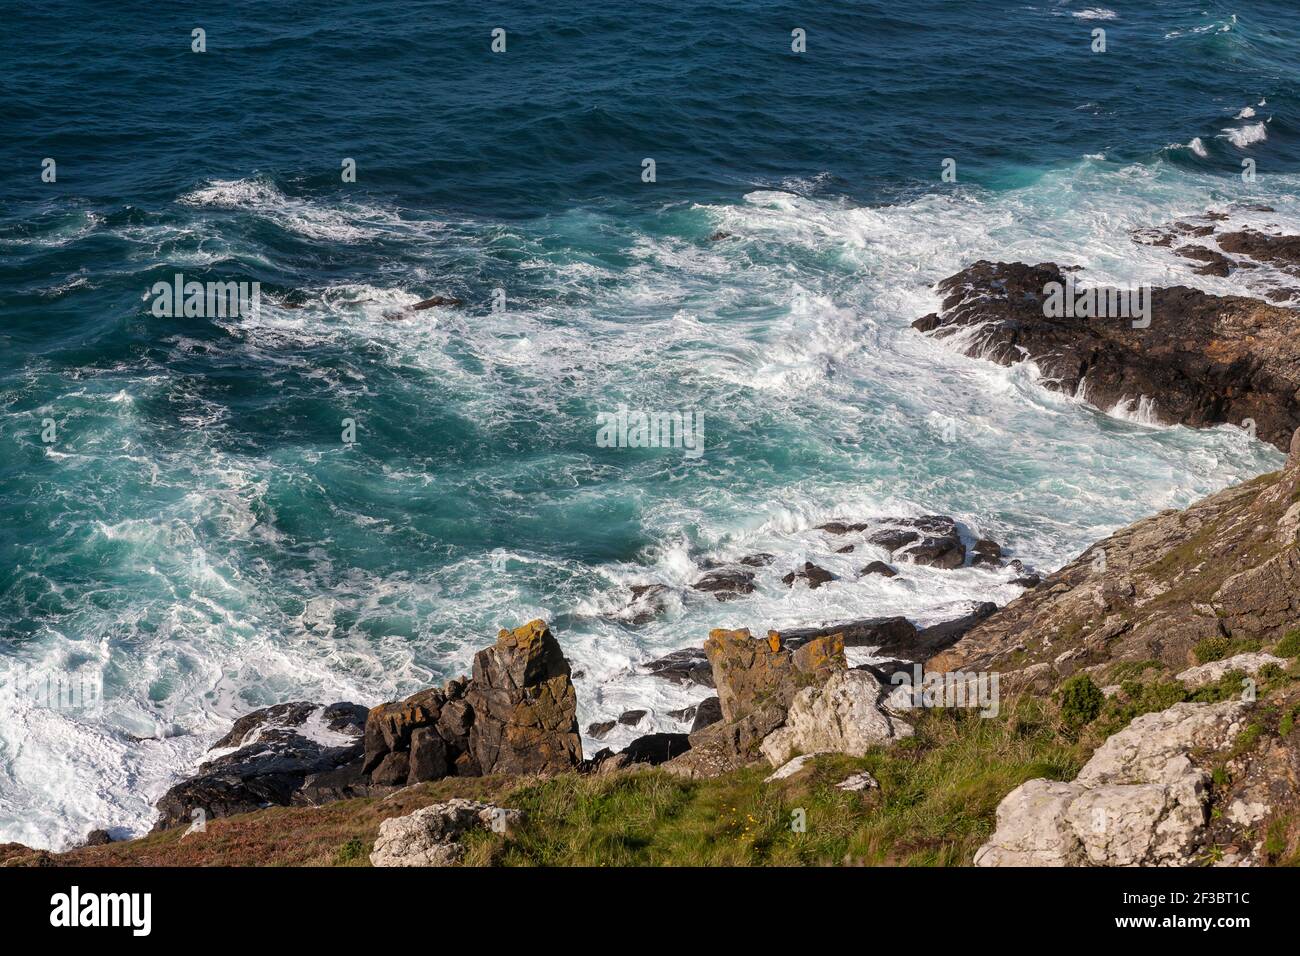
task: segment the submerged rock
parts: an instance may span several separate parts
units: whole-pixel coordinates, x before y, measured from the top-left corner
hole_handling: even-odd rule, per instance
[[[710,571],[692,585],[694,589],[712,593],[718,601],[731,600],[741,595],[753,592],[754,573],[735,569]]]

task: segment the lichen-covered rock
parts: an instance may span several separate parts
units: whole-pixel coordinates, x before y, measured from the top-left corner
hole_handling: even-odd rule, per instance
[[[527,774],[554,773],[577,768],[583,757],[576,715],[576,697],[567,660],[544,622],[537,620],[513,630],[501,630],[496,645],[475,655],[473,675],[464,697],[475,714],[469,735],[469,750],[482,774],[509,773]]]
[[[448,866],[459,862],[465,852],[460,840],[466,832],[476,829],[491,830],[508,836],[523,820],[522,812],[475,801],[457,798],[423,808],[408,815],[387,819],[380,824],[378,837],[370,855],[370,861],[375,867]]]
[[[889,715],[880,707],[881,685],[869,671],[854,670],[835,673],[823,686],[805,688],[796,695],[789,709],[784,726],[772,732],[762,743],[760,749],[773,766],[779,766],[798,753],[833,752],[862,756],[872,747],[889,743],[914,733],[910,725]]]
[[[1193,862],[1203,843],[1207,818],[1209,773],[1193,762],[1193,754],[1225,750],[1243,731],[1249,704],[1234,700],[1213,704],[1178,703],[1166,711],[1142,715],[1099,747],[1072,783],[1034,779],[1013,790],[998,807],[996,831],[973,859],[978,866],[1185,865]]]
[[[723,716],[729,722],[761,708],[772,707],[783,713],[800,688],[824,681],[832,672],[846,668],[842,636],[834,634],[817,637],[802,644],[792,653],[783,643],[782,636],[777,632],[769,632],[767,639],[754,639],[748,630],[714,629],[705,643],[704,650],[710,662]]]

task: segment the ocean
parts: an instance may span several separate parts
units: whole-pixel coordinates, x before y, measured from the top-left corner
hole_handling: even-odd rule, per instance
[[[1128,240],[1129,230],[1236,204],[1268,204],[1256,221],[1300,231],[1300,19],[1281,0],[1153,0],[1139,4],[958,2],[510,3],[383,2],[172,4],[0,2],[0,672],[0,840],[65,848],[96,827],[137,835],[152,825],[152,805],[243,712],[286,700],[381,702],[464,672],[501,627],[546,618],[575,668],[581,726],[644,708],[648,718],[583,747],[618,746],[649,730],[686,730],[670,713],[709,694],[637,673],[638,662],[702,641],[712,627],[777,628],[895,613],[929,624],[1020,594],[1013,570],[905,568],[897,578],[853,577],[868,556],[839,554],[815,525],[836,518],[947,513],[1044,573],[1120,526],[1278,467],[1283,457],[1239,428],[1161,427],[1139,406],[1105,410],[1044,388],[1031,364],[1003,369],[921,336],[909,324],[939,306],[932,284],[981,258],[1079,264],[1094,282],[1171,284],[1250,294],[1252,276],[1195,276],[1194,263]],[[260,307],[245,315],[156,315],[151,290],[181,273],[187,281],[260,283]],[[698,450],[598,442],[598,417],[621,409],[694,416]],[[690,588],[705,561],[770,552],[751,596],[725,603]],[[26,674],[91,675],[96,706],[62,707],[13,690]],[[628,605],[631,584],[665,584],[665,610],[642,624]],[[784,587],[779,577],[808,559],[842,576],[817,590]],[[401,312],[434,295],[464,303]]]

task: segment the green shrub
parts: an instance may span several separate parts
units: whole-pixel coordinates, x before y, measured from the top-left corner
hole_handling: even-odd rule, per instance
[[[1060,688],[1061,714],[1062,721],[1069,727],[1077,729],[1091,722],[1100,714],[1105,698],[1102,692],[1087,674],[1078,674],[1065,681]]]
[[[1290,631],[1279,641],[1274,650],[1275,655],[1283,657],[1293,657],[1300,656],[1300,627]]]
[[[340,846],[334,857],[334,865],[346,865],[354,862],[366,856],[366,847],[360,838],[353,837]]]
[[[1249,639],[1233,639],[1219,635],[1204,638],[1193,647],[1193,653],[1198,663],[1203,664],[1221,660],[1242,653],[1259,650],[1260,641]]]

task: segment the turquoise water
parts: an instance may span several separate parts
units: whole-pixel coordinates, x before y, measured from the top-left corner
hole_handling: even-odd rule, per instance
[[[683,730],[667,713],[703,695],[636,675],[634,663],[701,640],[716,625],[764,628],[897,612],[927,623],[960,613],[971,599],[1011,600],[1011,571],[906,569],[897,579],[851,577],[873,554],[838,555],[814,526],[833,517],[950,513],[1036,568],[1053,569],[1117,526],[1275,467],[1282,457],[1237,429],[1162,428],[1043,390],[1031,367],[995,368],[918,336],[908,324],[938,306],[931,284],[981,257],[1079,263],[1100,282],[1179,281],[1222,293],[1251,287],[1197,275],[1165,250],[1132,245],[1127,230],[1242,202],[1275,207],[1239,220],[1300,227],[1295,20],[1285,4],[944,4],[927,0],[901,11],[882,4],[641,5],[627,14],[594,4],[314,4],[173,15],[126,3],[110,19],[87,3],[0,10],[3,82],[0,207],[0,654],[9,665],[101,674],[104,708],[92,715],[8,700],[0,726],[0,839],[59,846],[96,826],[147,829],[152,801],[242,711],[291,698],[377,702],[462,671],[500,627],[546,617],[577,668],[581,724],[649,706],[647,729]],[[146,294],[178,271],[198,280],[262,282],[256,317],[155,318]],[[704,450],[599,447],[596,415],[619,407],[702,415]],[[723,604],[690,589],[700,559],[772,552],[752,597]],[[672,588],[664,614],[633,627],[627,586],[659,582]],[[816,591],[782,587],[779,576],[808,558],[846,577]],[[391,320],[386,315],[437,293],[466,302]],[[208,53],[189,52],[192,27],[207,29]],[[808,53],[789,52],[792,28],[807,29]],[[494,26],[507,28],[507,53],[489,52]],[[1108,30],[1108,52],[1088,51],[1096,27]],[[957,159],[957,183],[939,180],[943,158]],[[357,159],[356,183],[340,181],[342,158]],[[57,182],[40,182],[45,156],[57,159]],[[1241,182],[1241,159],[1257,160],[1258,180]],[[641,181],[643,158],[656,159],[656,182]]]

